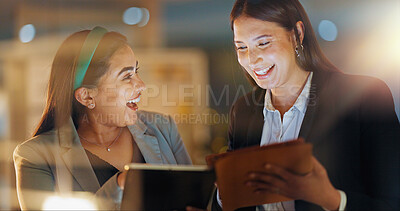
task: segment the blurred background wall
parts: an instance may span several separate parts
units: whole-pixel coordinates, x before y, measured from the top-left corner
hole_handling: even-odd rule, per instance
[[[251,89],[237,63],[232,43],[232,34],[229,24],[229,14],[234,0],[0,0],[0,157],[1,161],[0,178],[0,209],[18,209],[14,186],[15,184],[12,162],[12,152],[15,146],[30,137],[41,115],[45,102],[45,94],[51,63],[57,49],[63,40],[71,33],[99,25],[126,35],[140,63],[140,73],[148,88],[140,104],[140,108],[169,114],[175,119],[186,146],[195,164],[204,164],[204,155],[225,151],[229,108],[235,100]],[[349,73],[375,76],[385,81],[389,86],[393,94],[398,116],[400,112],[400,0],[337,0],[333,1],[311,0],[300,0],[308,13],[321,46],[329,59],[343,71]]]

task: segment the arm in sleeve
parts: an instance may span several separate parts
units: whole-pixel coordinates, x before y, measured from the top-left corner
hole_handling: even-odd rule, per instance
[[[43,205],[44,201],[49,195],[54,194],[55,187],[54,176],[50,168],[50,164],[46,160],[39,152],[27,145],[19,145],[14,151],[13,156],[14,164],[16,175],[16,186],[18,197],[19,202],[22,210],[41,210]]]
[[[123,191],[119,186],[117,180],[119,173],[117,173],[104,183],[95,194],[96,198],[97,198],[97,202],[100,208],[100,209],[109,210],[119,210],[122,201]]]
[[[346,210],[400,210],[400,125],[394,110],[393,98],[387,85],[381,81],[375,81],[364,97],[361,107],[360,116],[361,122],[361,149],[362,155],[361,160],[362,178],[360,178],[365,186],[365,191],[362,193],[346,192],[347,198]]]
[[[234,150],[234,127],[235,115],[234,108],[235,110],[235,106],[234,104],[230,110],[229,117],[228,135],[228,151],[230,151]]]
[[[50,196],[54,196],[61,193],[58,193],[55,181],[56,176],[51,169],[51,165],[56,165],[49,162],[41,152],[41,150],[36,150],[32,147],[26,144],[18,146],[14,151],[13,157],[16,174],[16,185],[19,203],[22,210],[42,210],[45,200]],[[117,174],[112,177],[95,193],[95,200],[100,209],[114,210],[119,208],[122,198],[122,189],[118,186],[116,178],[117,178]]]
[[[169,124],[168,126],[170,137],[169,137],[172,144],[172,150],[174,154],[177,164],[192,164],[191,158],[190,157],[185,147],[176,125],[175,122],[171,116],[168,116]]]
[[[234,149],[233,142],[233,137],[234,119],[234,105],[233,105],[230,110],[229,117],[228,136],[228,151],[230,151]],[[213,211],[221,211],[222,209],[222,203],[220,198],[218,189],[216,189],[213,196],[212,200],[211,209]]]
[[[345,193],[343,191],[339,190],[338,191],[339,193],[341,198],[339,206],[338,211],[344,211],[346,207],[347,201],[347,197]],[[329,211],[329,209],[327,209],[323,207],[322,207],[325,211]]]

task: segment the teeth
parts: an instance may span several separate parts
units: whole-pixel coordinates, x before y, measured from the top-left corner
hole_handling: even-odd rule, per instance
[[[126,102],[129,103],[138,103],[140,100],[140,96],[135,99],[134,99]]]
[[[270,70],[274,65],[271,65],[265,69],[259,70],[260,71],[255,71],[255,73],[259,75],[263,75],[267,73],[269,69]]]
[[[255,71],[258,75],[262,75],[266,74],[268,70],[266,69],[263,70]]]

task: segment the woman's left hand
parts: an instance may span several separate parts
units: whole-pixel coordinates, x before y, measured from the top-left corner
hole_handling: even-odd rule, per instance
[[[124,171],[119,173],[117,176],[117,182],[120,188],[123,190],[124,188],[126,178],[127,172],[125,169]]]
[[[330,210],[338,210],[340,203],[340,193],[334,188],[329,179],[325,168],[313,157],[313,170],[305,175],[300,175],[294,174],[278,166],[270,164],[265,165],[266,172],[251,172],[249,175],[249,179],[246,183],[246,185],[252,188],[257,194],[274,193],[278,193],[293,199],[300,200],[304,200],[321,206]]]

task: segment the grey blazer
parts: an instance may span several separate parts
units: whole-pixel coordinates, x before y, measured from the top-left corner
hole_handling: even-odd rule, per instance
[[[42,205],[45,199],[50,195],[67,195],[73,193],[82,192],[90,199],[100,203],[100,209],[118,209],[122,198],[122,191],[117,184],[117,174],[111,177],[101,188],[84,149],[81,144],[76,130],[71,119],[69,124],[57,130],[52,130],[32,138],[17,146],[14,152],[14,162],[16,174],[18,199],[22,210],[31,209],[42,209]],[[136,124],[128,127],[144,158],[146,163],[159,164],[191,164],[191,160],[187,152],[179,134],[175,123],[171,117],[157,113],[141,111],[138,114],[138,120]]]

